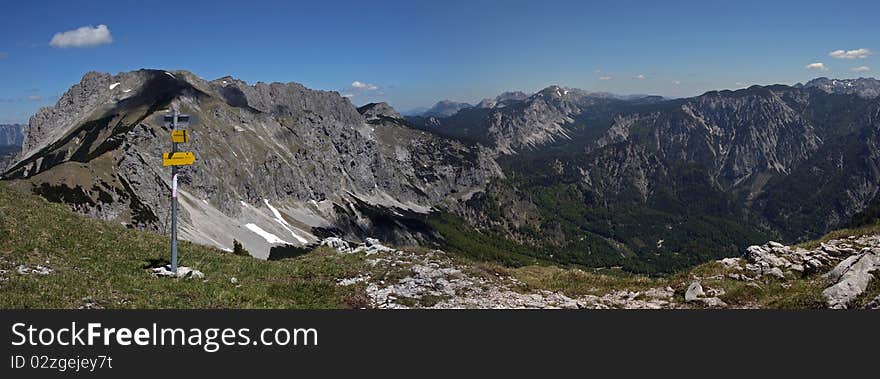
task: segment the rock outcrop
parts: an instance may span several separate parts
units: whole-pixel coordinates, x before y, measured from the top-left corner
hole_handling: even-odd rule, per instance
[[[782,280],[820,274],[827,280],[827,287],[822,293],[828,307],[838,309],[851,307],[854,301],[866,291],[871,282],[880,271],[880,235],[864,236],[830,240],[813,249],[787,246],[772,241],[763,246],[750,246],[744,255],[745,262],[744,271],[752,276],[738,276],[734,279],[745,280],[753,280],[762,276],[770,276]]]

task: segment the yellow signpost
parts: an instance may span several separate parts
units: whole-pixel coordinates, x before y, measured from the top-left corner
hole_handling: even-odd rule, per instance
[[[171,153],[163,153],[163,166],[175,166],[190,165],[195,162],[195,156],[193,152],[175,152]]]
[[[173,144],[174,143],[188,143],[189,137],[188,131],[186,130],[173,130],[171,135]]]
[[[163,153],[163,166],[171,166],[172,170],[171,192],[171,211],[172,215],[171,226],[171,270],[177,275],[178,263],[177,234],[177,211],[178,203],[177,199],[178,171],[178,166],[191,165],[195,162],[195,156],[193,152],[184,152],[178,151],[178,143],[189,143],[189,137],[187,129],[177,129],[180,127],[186,127],[189,123],[190,119],[189,115],[179,114],[177,109],[174,108],[172,114],[164,115],[163,120],[166,127],[171,127],[172,148],[170,153]]]

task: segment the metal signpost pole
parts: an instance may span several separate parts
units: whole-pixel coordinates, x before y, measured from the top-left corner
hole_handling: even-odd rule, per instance
[[[172,212],[171,251],[172,255],[171,262],[171,270],[177,275],[178,261],[177,236],[177,209],[178,203],[177,198],[178,166],[174,165],[172,168],[172,197],[171,206]],[[178,119],[178,112],[176,108],[173,111],[172,132],[177,129]],[[172,139],[172,156],[177,152],[178,144]]]
[[[189,126],[190,122],[190,116],[185,114],[180,114],[176,108],[174,108],[172,115],[164,115],[163,120],[165,127],[171,127],[172,148],[170,152],[163,153],[163,166],[172,166],[172,172],[171,185],[172,189],[171,208],[171,248],[172,252],[171,263],[171,270],[176,275],[178,271],[178,243],[177,239],[178,197],[178,184],[179,166],[184,165],[192,165],[195,161],[195,154],[192,152],[185,152],[179,151],[179,143],[189,143],[189,137],[188,130],[179,128]]]

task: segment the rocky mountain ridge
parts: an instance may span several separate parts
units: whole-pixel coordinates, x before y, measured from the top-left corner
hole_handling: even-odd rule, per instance
[[[168,130],[158,118],[173,106],[199,120],[191,129],[191,142],[183,147],[196,153],[196,164],[181,169],[181,238],[230,250],[235,238],[257,257],[268,258],[273,250],[282,256],[297,253],[287,248],[313,244],[323,235],[340,235],[354,238],[368,233],[404,245],[430,238],[431,231],[405,227],[394,220],[407,212],[419,214],[481,187],[499,171],[477,150],[390,123],[368,123],[358,110],[338,93],[310,90],[296,83],[248,84],[229,77],[206,81],[186,71],[143,70],[115,75],[88,72],[54,107],[43,108],[32,118],[24,138],[24,147],[17,160],[3,176],[16,186],[68,204],[81,213],[146,229],[164,231],[168,225],[169,173],[161,164],[161,153],[169,149]]]
[[[796,87],[817,88],[828,93],[841,94],[855,94],[861,97],[870,98],[875,98],[880,96],[880,80],[873,78],[841,79],[831,79],[824,77],[811,80],[804,84],[797,84]]]

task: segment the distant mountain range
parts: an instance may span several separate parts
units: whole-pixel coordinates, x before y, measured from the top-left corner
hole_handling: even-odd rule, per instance
[[[875,98],[880,96],[880,80],[872,78],[844,79],[832,79],[821,77],[810,81],[803,85],[798,84],[797,87],[817,88],[829,93],[840,94],[853,94],[867,98]]]
[[[447,117],[451,116],[455,114],[460,110],[469,108],[474,107],[470,104],[461,102],[456,102],[449,100],[442,100],[437,103],[433,106],[421,114],[421,116],[432,117]]]
[[[670,99],[654,96],[620,96],[553,85],[532,94],[511,91],[475,105],[444,100],[422,115],[404,117],[385,103],[376,103],[357,108],[337,93],[311,90],[294,83],[248,84],[230,77],[207,81],[185,71],[143,70],[116,75],[89,73],[52,108],[41,109],[24,132],[23,150],[2,177],[14,186],[69,205],[78,212],[140,228],[165,231],[168,224],[169,171],[161,166],[161,153],[169,148],[169,132],[156,118],[173,106],[200,119],[186,148],[195,152],[198,161],[182,170],[182,238],[229,249],[236,238],[256,257],[272,259],[292,255],[328,236],[341,236],[354,240],[375,237],[392,243],[434,245],[463,254],[515,264],[541,259],[589,266],[620,266],[637,272],[670,272],[715,258],[738,255],[746,246],[773,238],[797,242],[849,224],[854,217],[880,204],[880,102],[875,79],[836,80],[820,78],[801,85],[756,86],[736,91],[712,91],[692,98]]]
[[[22,145],[24,125],[16,124],[0,124],[0,146],[20,146]]]
[[[20,150],[21,145],[22,145],[24,125],[16,124],[0,124],[0,171],[2,171],[9,165]]]

